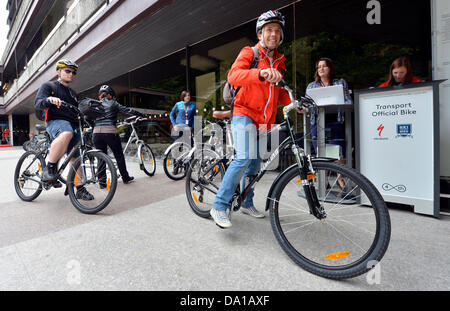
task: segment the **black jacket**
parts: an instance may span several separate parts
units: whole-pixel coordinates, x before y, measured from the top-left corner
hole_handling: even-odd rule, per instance
[[[95,126],[116,126],[117,118],[119,112],[130,115],[133,115],[141,117],[145,117],[145,115],[137,111],[127,107],[120,105],[117,101],[104,98],[102,101],[103,106],[105,110],[105,114],[95,120]]]
[[[51,104],[47,101],[48,97],[56,97],[68,103],[78,107],[77,95],[71,88],[67,87],[56,81],[52,81],[43,84],[40,88],[37,94],[35,101],[35,107],[37,108],[44,109],[49,108],[47,117],[47,121],[56,120],[64,120],[77,124],[77,114],[71,109],[61,106],[58,110],[57,106]]]

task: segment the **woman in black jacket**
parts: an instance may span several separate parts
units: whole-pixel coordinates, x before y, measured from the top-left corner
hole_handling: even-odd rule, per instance
[[[99,99],[101,100],[105,110],[105,114],[95,120],[95,125],[93,133],[93,141],[96,148],[106,153],[108,145],[111,149],[117,162],[118,168],[123,180],[124,184],[130,183],[135,177],[130,176],[126,168],[126,164],[123,152],[121,141],[117,131],[116,125],[118,113],[121,112],[127,114],[145,118],[145,115],[137,111],[119,104],[115,99],[115,92],[109,85],[102,85],[99,90]]]

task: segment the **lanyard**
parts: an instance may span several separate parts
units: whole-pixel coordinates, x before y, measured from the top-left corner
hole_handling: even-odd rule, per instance
[[[183,102],[183,107],[184,107],[186,122],[188,119],[188,118],[189,104],[186,109],[186,106]]]

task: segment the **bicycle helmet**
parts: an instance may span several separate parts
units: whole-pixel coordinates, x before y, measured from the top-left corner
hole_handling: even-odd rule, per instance
[[[263,29],[266,24],[275,23],[279,24],[281,27],[281,39],[279,45],[283,42],[284,37],[285,17],[279,12],[275,10],[271,10],[264,13],[258,18],[256,26],[256,31],[257,35],[260,31],[263,31]],[[264,48],[265,44],[263,43]]]
[[[62,59],[58,61],[56,65],[56,69],[57,71],[64,68],[71,68],[77,71],[79,67],[78,66],[75,62],[66,59]]]
[[[99,90],[99,95],[103,93],[105,93],[111,95],[113,97],[115,97],[115,92],[110,86],[106,85],[102,85]]]

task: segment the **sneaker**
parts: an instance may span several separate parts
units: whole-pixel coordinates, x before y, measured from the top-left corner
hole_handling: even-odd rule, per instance
[[[48,166],[43,167],[42,176],[41,180],[44,182],[47,182],[52,181],[56,179],[56,172],[50,170]]]
[[[132,182],[134,179],[134,177],[132,176],[127,177],[129,178],[123,178],[123,182],[124,184],[128,184]]]
[[[79,199],[86,201],[90,201],[94,200],[94,196],[87,191],[83,186],[82,188],[78,189],[76,193],[76,198]]]
[[[217,226],[218,226],[223,229],[228,228],[230,228],[232,225],[227,215],[226,211],[220,211],[213,208],[210,210],[210,214],[211,216],[214,220]]]
[[[252,206],[248,208],[242,207],[241,206],[241,211],[245,214],[247,214],[256,218],[264,218],[265,216],[264,214],[260,212],[253,206]]]
[[[55,188],[62,188],[62,183],[60,181],[56,180],[55,179],[52,183],[52,186]]]

